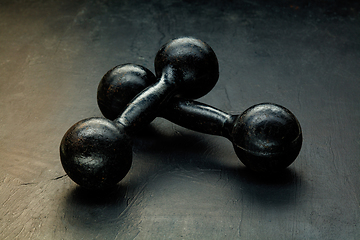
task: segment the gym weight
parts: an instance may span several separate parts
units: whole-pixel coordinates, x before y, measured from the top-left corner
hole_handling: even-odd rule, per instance
[[[289,110],[282,106],[270,103],[264,103],[252,106],[240,115],[230,115],[220,110],[198,102],[176,98],[172,98],[158,115],[167,119],[181,126],[200,132],[215,135],[223,136],[232,141],[235,151],[240,160],[249,168],[258,172],[277,172],[287,167],[295,160],[299,153],[302,145],[302,133],[300,124],[296,118]],[[107,100],[114,99],[118,102],[122,100],[117,98],[120,86],[123,91],[131,92],[136,96],[136,92],[132,89],[124,90],[123,78],[112,79],[112,89],[116,89],[116,91],[106,91],[102,88],[103,82],[108,82],[106,74],[99,85],[98,91],[98,95],[106,96]],[[101,111],[105,117],[110,117],[119,114],[119,108],[109,108],[113,102],[109,101],[105,102],[98,99],[98,104]],[[147,79],[154,79],[153,74],[145,68],[137,65],[132,65],[132,70],[137,70],[145,73],[137,82],[141,80],[145,86]],[[135,76],[140,74],[130,73]]]
[[[132,146],[129,135],[152,121],[156,116],[162,104],[175,95],[197,98],[202,96],[212,89],[216,83],[219,75],[217,58],[210,46],[200,40],[188,37],[173,40],[164,45],[158,52],[156,56],[155,67],[158,74],[157,82],[146,88],[133,99],[119,116],[112,121],[102,118],[91,118],[80,121],[71,127],[65,134],[60,145],[60,154],[61,162],[65,171],[72,180],[81,186],[91,189],[100,189],[112,187],[124,177],[130,168],[132,160]]]

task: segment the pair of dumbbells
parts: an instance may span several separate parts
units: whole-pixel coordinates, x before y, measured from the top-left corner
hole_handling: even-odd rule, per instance
[[[218,62],[215,54],[209,45],[197,39],[185,37],[173,40],[164,45],[158,52],[155,59],[155,67],[156,77],[146,68],[138,65],[126,64],[115,67],[105,74],[98,87],[98,104],[103,115],[107,118],[88,118],[77,123],[68,130],[61,141],[60,151],[61,161],[65,171],[72,180],[85,188],[96,189],[108,188],[117,184],[129,171],[132,161],[132,144],[130,136],[137,130],[150,123],[155,117],[160,116],[187,128],[205,133],[223,136],[232,141],[236,153],[244,165],[255,171],[262,172],[276,172],[288,167],[296,158],[301,148],[302,142],[302,134],[299,122],[293,114],[285,108],[278,105],[267,103],[252,106],[240,115],[230,115],[212,107],[192,100],[204,96],[214,87],[219,77]]]

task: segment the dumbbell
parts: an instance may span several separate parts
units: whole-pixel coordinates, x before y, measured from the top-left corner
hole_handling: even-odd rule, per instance
[[[189,37],[183,37],[171,41],[160,48],[155,59],[155,67],[157,75],[157,82],[146,88],[127,104],[122,113],[112,121],[104,118],[90,118],[80,121],[72,126],[65,134],[60,145],[60,155],[62,166],[69,177],[80,186],[91,189],[105,189],[113,186],[121,180],[129,171],[132,161],[132,145],[130,136],[133,132],[152,121],[156,116],[162,105],[173,96],[177,95],[189,98],[198,98],[209,92],[217,82],[219,75],[218,62],[215,54],[209,45],[197,39]]]
[[[255,171],[265,173],[271,173],[280,171],[286,168],[295,160],[299,153],[302,145],[302,131],[299,123],[297,119],[289,110],[282,106],[270,103],[264,103],[255,105],[247,109],[240,115],[231,115],[208,105],[190,100],[186,100],[179,98],[172,98],[158,115],[186,128],[200,132],[215,135],[223,136],[229,139],[233,144],[236,154],[244,165]],[[136,96],[135,88],[127,88],[131,85],[130,81],[125,81],[127,85],[123,83],[126,78],[113,74],[114,69],[126,69],[130,70],[127,74],[134,76],[141,75],[141,78],[131,78],[137,83],[141,82],[143,86],[146,86],[146,82],[154,78],[153,74],[147,69],[141,66],[129,64],[131,65],[122,65],[109,71],[102,79],[98,88],[98,104],[101,111],[106,118],[111,118],[121,113],[121,107],[116,106],[119,103],[126,104],[126,99],[121,97],[120,92],[126,92]]]

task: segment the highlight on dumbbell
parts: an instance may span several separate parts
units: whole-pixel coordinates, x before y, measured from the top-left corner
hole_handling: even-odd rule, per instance
[[[112,121],[102,118],[91,118],[80,121],[71,127],[65,134],[60,145],[60,157],[64,170],[73,181],[86,188],[95,189],[107,188],[115,185],[126,175],[130,168],[132,160],[132,144],[128,135],[152,121],[156,116],[161,106],[174,95],[185,96],[189,98],[198,98],[206,94],[215,86],[219,75],[217,58],[210,46],[200,40],[188,37],[183,37],[171,41],[164,45],[158,52],[155,59],[155,67],[157,74],[157,82],[146,88],[133,99],[119,116]]]
[[[244,165],[253,170],[259,172],[277,172],[287,167],[295,160],[299,153],[302,145],[302,132],[300,124],[296,117],[289,110],[282,106],[270,103],[264,103],[252,106],[245,111],[240,115],[231,115],[205,104],[193,101],[177,98],[172,98],[164,107],[162,111],[159,111],[158,115],[186,128],[209,134],[223,136],[229,139],[233,144],[236,154]],[[123,81],[127,82],[127,86],[132,85],[129,81],[119,75],[113,78],[107,78],[110,74],[104,76],[99,85],[98,92],[98,96],[102,96],[102,99],[98,99],[98,104],[101,111],[105,117],[110,118],[121,113],[120,109],[114,102],[126,105],[126,99],[121,97],[120,91],[126,91],[136,95],[135,87],[127,90]],[[142,66],[129,64],[130,68],[125,65],[120,66],[120,68],[126,68],[132,76],[142,76],[134,82],[141,82],[142,87],[146,85],[147,79],[153,79],[154,75],[148,70]],[[102,86],[111,86],[111,88],[105,88]]]

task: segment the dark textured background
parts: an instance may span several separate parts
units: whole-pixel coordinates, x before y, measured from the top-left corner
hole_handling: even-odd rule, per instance
[[[360,239],[360,40],[360,4],[351,1],[299,0],[267,1],[256,0],[230,1],[143,1],[137,0],[125,1],[43,1],[2,1],[0,3],[0,239],[355,239]],[[186,35],[195,36],[205,41],[214,49],[220,63],[220,77],[215,89],[199,100],[231,113],[239,113],[255,103],[272,102],[285,106],[297,116],[303,128],[304,142],[300,155],[284,174],[271,178],[257,176],[246,170],[237,158],[229,141],[223,138],[190,131],[162,119],[157,119],[146,129],[134,137],[134,154],[133,165],[128,175],[119,183],[118,188],[108,193],[90,193],[81,189],[66,176],[59,159],[59,144],[64,133],[74,123],[84,118],[101,115],[96,102],[96,89],[101,78],[112,66],[129,62],[140,64],[154,70],[153,60],[159,47],[172,38]]]

